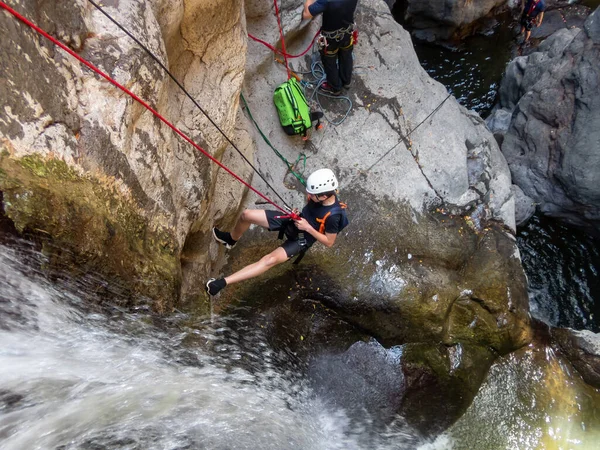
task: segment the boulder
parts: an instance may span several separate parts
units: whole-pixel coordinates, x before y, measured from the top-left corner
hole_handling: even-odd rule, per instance
[[[537,336],[531,344],[506,356],[496,359],[472,404],[463,416],[449,429],[444,433],[444,437],[450,439],[455,448],[476,449],[510,449],[522,448],[524,444],[531,448],[549,448],[570,447],[569,442],[580,442],[583,448],[595,448],[598,440],[600,392],[585,383],[574,371],[562,354],[553,350],[546,340],[539,340]]]
[[[395,15],[400,23],[410,29],[417,39],[429,41],[445,41],[472,33],[473,25],[488,15],[493,11],[506,5],[507,0],[481,0],[477,1],[465,0],[452,0],[448,1],[430,0],[391,0],[387,3],[394,7]]]
[[[499,92],[499,108],[504,111],[511,111],[511,120],[502,142],[502,150],[510,166],[513,180],[538,206],[542,213],[565,220],[569,223],[585,227],[593,232],[599,230],[600,212],[600,155],[598,149],[600,122],[600,99],[597,95],[600,77],[600,49],[595,31],[600,13],[597,9],[586,21],[583,29],[559,30],[528,55],[516,58],[507,67]]]
[[[552,340],[554,344],[567,358],[587,383],[595,388],[600,389],[600,335],[587,330],[575,330],[568,328],[553,328],[551,331]]]
[[[445,429],[464,413],[483,381],[481,364],[487,371],[495,357],[485,348],[459,345],[454,347],[439,346],[435,347],[423,344],[407,344],[386,349],[374,340],[367,342],[356,342],[343,353],[336,355],[325,354],[312,360],[309,369],[309,375],[312,384],[321,397],[335,406],[344,408],[351,415],[356,415],[358,420],[365,410],[374,422],[390,423],[399,416],[403,418],[408,426],[426,436],[432,436]]]

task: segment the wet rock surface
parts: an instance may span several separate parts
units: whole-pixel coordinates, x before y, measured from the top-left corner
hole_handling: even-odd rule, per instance
[[[290,162],[300,153],[308,155],[306,173],[321,167],[334,167],[341,184],[341,198],[349,204],[350,226],[339,236],[333,249],[313,247],[298,267],[284,263],[258,279],[227,287],[214,302],[218,311],[243,299],[259,311],[264,308],[264,296],[276,303],[314,302],[332,311],[338,319],[368,338],[375,338],[386,350],[350,345],[340,347],[336,367],[341,371],[348,370],[345,360],[366,358],[382,371],[379,379],[370,369],[351,375],[353,386],[361,386],[370,378],[386,386],[381,395],[388,399],[382,416],[390,417],[392,411],[403,414],[412,425],[424,431],[440,430],[452,423],[469,404],[494,357],[525,345],[530,340],[526,284],[514,238],[514,200],[508,171],[495,140],[478,115],[464,109],[421,69],[409,36],[393,19],[382,1],[362,2],[357,14],[362,39],[355,50],[356,71],[348,95],[353,107],[340,126],[327,125],[324,131],[312,131],[307,142],[284,134],[273,111],[272,92],[286,77],[284,67],[273,60],[268,50],[256,43],[249,44],[245,94],[252,115],[270,141]],[[289,174],[286,167],[257,133],[259,169],[275,183],[284,183],[288,189],[279,192],[288,203],[298,207],[304,202],[303,189]],[[213,275],[232,273],[278,246],[275,234],[256,228],[249,231],[230,254],[228,265]],[[283,3],[282,14],[288,53],[299,54],[309,45],[317,23],[298,23],[299,6]],[[285,323],[290,330],[301,329],[292,348],[308,345],[307,311],[299,311],[291,324],[288,307],[268,308],[272,323]],[[276,44],[277,39],[275,18],[248,9],[248,32]],[[383,354],[395,346],[407,346],[401,375]],[[337,120],[344,116],[344,108],[339,100],[319,98],[327,116]],[[292,62],[293,69],[304,73],[311,60],[309,56]],[[308,87],[306,93],[314,108],[318,99]],[[472,373],[468,383],[457,373]],[[390,385],[391,375],[398,373],[398,379]],[[426,392],[433,400],[425,407]],[[438,393],[452,390],[451,398]]]
[[[600,390],[600,335],[587,330],[575,330],[567,328],[555,328],[551,330],[551,336],[554,344],[568,359],[585,381],[586,383]]]
[[[216,302],[224,306],[241,298],[255,311],[264,311],[265,299],[278,308],[267,308],[266,316],[281,329],[286,328],[293,338],[285,341],[294,354],[319,357],[320,346],[311,346],[311,341],[328,342],[313,327],[320,323],[320,308],[325,307],[338,322],[367,338],[375,338],[384,348],[359,351],[361,357],[369,354],[371,369],[360,370],[344,361],[355,356],[356,348],[346,355],[344,345],[335,347],[339,355],[332,364],[340,375],[349,371],[348,384],[324,375],[327,370],[319,370],[319,386],[338,384],[339,401],[343,403],[355,398],[350,392],[372,379],[384,385],[379,413],[385,418],[394,412],[403,416],[409,425],[425,433],[438,432],[456,420],[468,406],[494,358],[525,345],[530,340],[526,284],[514,242],[498,226],[491,226],[479,234],[473,231],[463,218],[438,213],[435,218],[419,217],[412,221],[409,210],[391,210],[388,205],[370,208],[353,217],[349,230],[339,237],[333,249],[312,248],[298,267],[288,262],[257,280],[227,287]],[[232,252],[224,273],[231,273],[277,246],[276,234],[256,229],[245,235]],[[399,368],[382,355],[399,346],[406,350],[397,355]],[[386,374],[402,370],[402,376],[392,383]],[[356,404],[369,404],[370,391],[359,390],[365,397]],[[315,306],[302,310],[292,306],[300,301]],[[338,335],[351,339],[354,334],[347,331]],[[368,223],[373,216],[379,217],[379,223]],[[349,197],[352,205],[359,197]]]

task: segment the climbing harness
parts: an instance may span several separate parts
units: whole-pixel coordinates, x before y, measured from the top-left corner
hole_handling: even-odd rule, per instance
[[[346,50],[351,48],[358,43],[358,29],[354,23],[351,23],[348,27],[329,32],[321,30],[317,41],[319,44],[319,48],[325,55],[333,55],[337,54],[339,50]],[[348,45],[344,47],[339,47],[332,51],[328,51],[327,47],[331,41],[340,42],[348,35],[350,35],[350,41]]]
[[[92,64],[76,53],[64,44],[53,37],[39,27],[11,8],[2,1],[0,1],[0,8],[4,9],[14,17],[37,32],[76,59],[97,74],[128,95],[149,111],[156,117],[184,140],[190,144],[213,162],[230,174],[234,178],[254,192],[267,202],[283,212],[289,214],[293,217],[299,217],[287,206],[288,210],[284,209],[248,183],[219,161],[166,119],[148,104],[138,96]]]
[[[345,211],[347,209],[347,205],[342,202],[338,202],[338,205],[336,205],[330,210],[326,214],[323,218],[316,218],[316,221],[320,224],[318,232],[325,235],[325,225],[328,217],[337,214],[341,214],[342,218],[340,225],[339,231],[342,231],[349,224],[349,220],[347,218]]]
[[[283,240],[285,236],[289,235],[293,236],[297,234],[299,244],[302,248],[299,253],[295,256],[294,265],[298,265],[305,255],[309,248],[310,247],[306,247],[306,240],[303,232],[297,232],[297,229],[293,225],[292,221],[294,218],[290,215],[283,215],[281,216],[275,216],[276,219],[290,219],[290,222],[280,229],[278,235],[278,240]],[[340,214],[342,219],[339,225],[339,233],[350,224],[346,214],[347,205],[345,203],[337,201],[339,202],[331,208],[322,218],[316,218],[316,220],[319,224],[319,233],[325,234],[325,228],[327,219],[333,215]]]
[[[348,26],[348,27],[328,32],[328,31],[321,30],[320,35],[327,39],[332,40],[339,42],[347,35],[353,35],[356,28],[354,22]]]
[[[247,158],[236,145],[192,96],[172,73],[168,69],[153,52],[152,52],[124,27],[111,16],[93,0],[87,0],[93,6],[128,36],[148,54],[163,70],[201,112],[243,159],[261,179],[266,185],[279,199],[288,209],[292,209],[287,204],[283,198],[253,164]]]

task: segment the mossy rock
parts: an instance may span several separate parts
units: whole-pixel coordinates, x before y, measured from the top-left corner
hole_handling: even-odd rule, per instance
[[[49,258],[50,266],[59,266],[78,274],[90,272],[100,273],[122,289],[124,294],[121,299],[110,299],[124,303],[141,302],[145,296],[151,299],[154,309],[161,312],[170,310],[178,296],[181,277],[178,256],[179,251],[173,232],[164,228],[151,226],[135,205],[108,180],[104,181],[81,175],[60,160],[33,155],[17,159],[2,151],[0,158],[0,186],[3,214],[12,221],[17,231],[39,242],[43,251]]]
[[[352,223],[337,239],[335,246],[329,250],[315,243],[299,266],[286,263],[257,279],[226,288],[219,303],[253,294],[279,274],[299,272],[298,277],[304,280],[295,290],[302,290],[302,296],[319,300],[350,322],[365,330],[387,347],[413,342],[442,342],[448,346],[461,343],[486,346],[503,355],[526,344],[530,339],[528,300],[525,276],[521,265],[515,240],[499,225],[492,222],[480,230],[472,229],[467,218],[435,212],[418,216],[409,208],[381,202],[378,206],[357,196],[350,203],[362,214],[351,217]],[[277,247],[276,234],[254,229],[244,237],[230,256],[230,265],[224,268],[228,275]]]
[[[217,309],[241,302],[261,311],[269,303],[269,322],[294,335],[295,340],[283,344],[301,355],[304,350],[301,337],[310,341],[314,332],[305,316],[313,311],[291,306],[300,301],[321,308],[362,335],[373,337],[386,348],[401,346],[404,390],[400,413],[412,426],[427,434],[441,431],[454,422],[469,406],[494,359],[526,344],[531,340],[526,282],[515,241],[501,225],[491,222],[481,229],[475,229],[467,218],[436,211],[418,216],[408,208],[383,202],[377,205],[365,201],[359,196],[348,202],[362,212],[338,238],[334,247],[329,249],[315,245],[298,266],[286,262],[256,279],[227,287],[216,300]],[[229,274],[258,259],[279,245],[275,234],[256,228],[249,231],[229,255],[230,263],[223,270]]]

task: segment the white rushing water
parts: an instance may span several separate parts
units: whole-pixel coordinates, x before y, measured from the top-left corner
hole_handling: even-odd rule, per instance
[[[80,283],[49,282],[33,269],[43,257],[0,246],[0,436],[0,448],[7,450],[40,449],[310,449],[409,448],[418,447],[416,439],[400,429],[370,430],[367,417],[362,425],[350,419],[344,411],[325,405],[293,371],[283,369],[258,332],[237,332],[226,328],[225,321],[213,321],[198,327],[189,327],[178,323],[172,327],[156,327],[149,313],[121,312],[116,308],[111,313],[91,305],[94,296],[91,283],[88,291]]]
[[[407,429],[401,418],[386,427],[363,411],[356,401],[348,411],[320,397],[289,355],[273,352],[259,328],[240,317],[214,318],[203,321],[179,314],[159,319],[143,308],[124,310],[114,306],[98,306],[112,287],[103,280],[87,276],[51,280],[35,268],[44,266],[43,256],[22,246],[0,247],[0,450],[61,449],[145,449],[341,449],[401,449],[438,450],[571,448],[595,449],[600,441],[600,395],[586,385],[547,347],[530,347],[498,360],[466,414],[444,434],[425,442]]]

